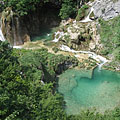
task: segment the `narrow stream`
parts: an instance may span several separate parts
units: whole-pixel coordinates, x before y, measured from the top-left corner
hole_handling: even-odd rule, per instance
[[[97,66],[99,66],[99,70],[101,70],[102,66],[107,62],[109,61],[105,58],[101,56],[94,53],[95,52],[87,51],[76,51],[72,49],[71,50],[68,46],[62,45],[61,45],[60,49],[64,51],[66,51],[74,53],[82,53],[90,55],[88,56],[90,57],[97,61],[98,62],[99,62],[101,63]],[[75,57],[79,57],[80,56],[76,54]]]

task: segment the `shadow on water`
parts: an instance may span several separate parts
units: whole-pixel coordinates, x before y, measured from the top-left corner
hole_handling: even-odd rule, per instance
[[[31,41],[40,41],[38,40],[43,41],[49,41],[54,39],[54,33],[57,29],[57,27],[51,28],[47,26],[41,26],[41,27],[38,33],[32,35],[31,37]]]
[[[106,70],[100,70],[99,72],[98,67],[94,69],[91,79],[90,75],[88,71],[75,70],[75,69],[68,70],[59,77],[58,86],[59,84],[58,91],[64,95],[64,99],[66,103],[66,112],[69,114],[79,114],[80,112],[80,111],[89,109],[91,110],[95,108],[96,108],[97,111],[102,113],[103,112],[107,110],[111,110],[115,108],[116,106],[120,106],[120,73],[115,72]]]

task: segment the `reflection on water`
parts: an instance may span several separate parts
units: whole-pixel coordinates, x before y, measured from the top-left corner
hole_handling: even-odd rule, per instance
[[[89,71],[82,71],[73,69],[69,70],[68,70],[59,77],[59,84],[58,91],[64,95],[64,99],[66,103],[66,112],[69,114],[79,114],[81,110],[93,109],[96,108],[96,110],[100,112],[105,112],[103,111],[108,110],[115,109],[113,108],[120,105],[120,73],[104,70],[99,71],[97,67],[94,71],[92,78],[91,77],[91,72]]]

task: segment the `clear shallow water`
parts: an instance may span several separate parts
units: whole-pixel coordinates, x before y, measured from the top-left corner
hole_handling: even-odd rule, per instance
[[[104,70],[99,71],[98,68],[94,70],[92,78],[91,75],[92,71],[82,71],[73,69],[69,70],[68,70],[59,77],[59,83],[58,91],[64,95],[64,99],[66,103],[66,112],[69,114],[78,114],[81,112],[79,111],[90,109],[92,110],[96,108],[96,111],[102,112],[113,109],[117,106],[120,106],[120,73]]]

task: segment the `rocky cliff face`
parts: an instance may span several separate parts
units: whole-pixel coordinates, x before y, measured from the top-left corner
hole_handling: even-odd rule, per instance
[[[22,29],[20,23],[20,19],[16,16],[14,14],[11,8],[8,8],[2,12],[1,19],[1,27],[4,37],[13,45],[19,45],[24,43],[23,37],[24,35],[22,31]]]
[[[71,48],[77,50],[90,50],[94,51],[97,45],[98,45],[99,35],[98,36],[97,31],[96,22],[93,21],[89,22],[74,21],[71,18],[71,22],[67,21],[65,23],[61,23],[61,24],[60,28],[58,32],[56,32],[55,37],[54,42],[60,42],[58,43],[63,44],[70,47]]]
[[[111,19],[119,15],[120,15],[120,0],[95,0],[94,4],[93,2],[94,13],[96,17],[100,17],[104,19],[105,20]]]
[[[43,8],[39,8],[35,11],[23,17],[20,17],[15,14],[12,10],[11,8],[8,8],[2,12],[1,19],[2,29],[1,27],[4,36],[13,46],[20,45],[24,44],[24,42],[30,41],[30,37],[34,34],[36,34],[40,32],[39,29],[40,31],[41,26],[53,27],[58,25],[59,23],[58,12],[55,11],[58,11],[58,8],[56,8],[49,6],[43,6]]]

